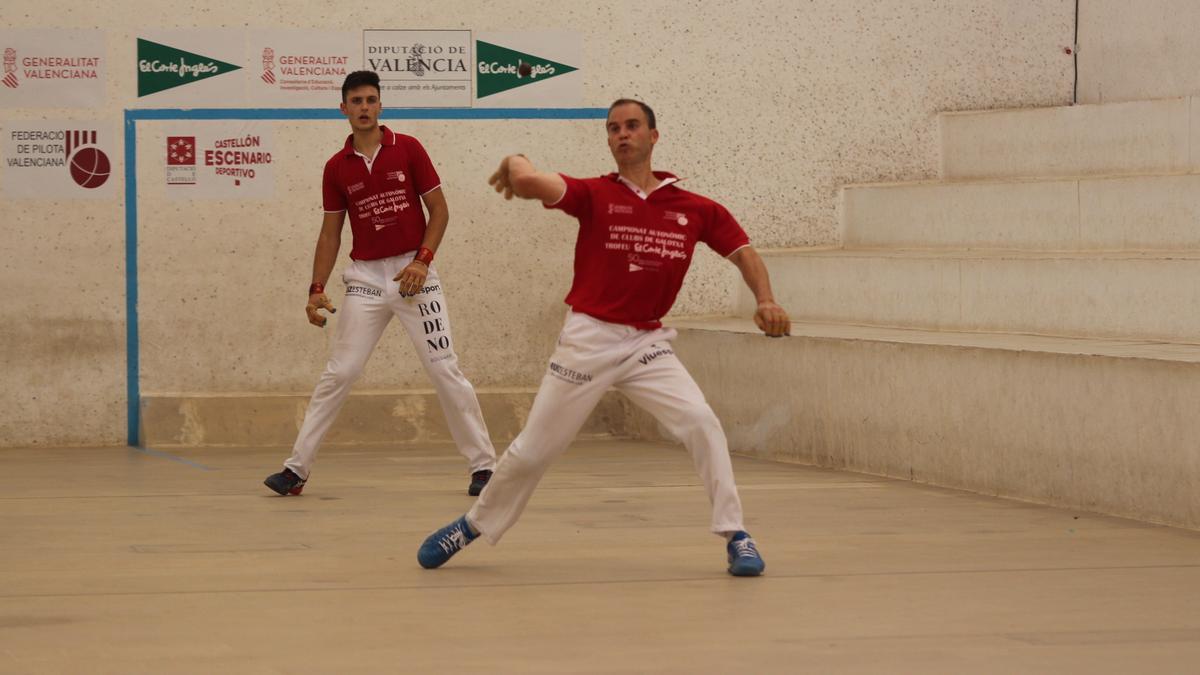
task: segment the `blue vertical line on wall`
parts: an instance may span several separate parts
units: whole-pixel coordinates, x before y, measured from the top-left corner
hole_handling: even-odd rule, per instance
[[[125,179],[125,255],[127,402],[127,445],[140,447],[140,360],[137,302],[138,298],[137,223],[136,140],[136,120],[126,109],[124,125]]]
[[[1073,66],[1073,81],[1072,104],[1078,104],[1078,73],[1079,31],[1079,0],[1075,1],[1074,31],[1072,48]]]
[[[337,109],[279,108],[227,109],[216,108],[190,109],[128,109],[124,110],[125,166],[125,228],[127,403],[127,444],[134,447],[142,447],[141,428],[140,356],[138,315],[138,221],[136,143],[138,121],[259,120],[281,121],[296,120],[340,120],[345,118]],[[607,108],[384,108],[380,119],[421,120],[604,120],[607,115]]]

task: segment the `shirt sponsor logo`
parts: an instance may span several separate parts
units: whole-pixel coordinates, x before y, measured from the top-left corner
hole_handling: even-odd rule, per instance
[[[550,372],[559,379],[571,384],[580,385],[592,381],[593,376],[589,374],[580,372],[566,367],[552,361],[549,365]]]
[[[658,259],[677,260],[688,260],[688,234],[677,231],[632,225],[609,223],[608,228],[608,240],[604,242],[604,249],[615,251],[626,251],[637,255],[641,260],[629,257],[642,265],[641,261],[653,256]],[[653,266],[642,264],[646,267]]]
[[[665,259],[678,260],[687,260],[687,255],[686,251],[671,248],[667,245],[660,242],[652,243],[636,243],[633,248],[636,253],[653,254],[658,255]]]
[[[628,257],[629,264],[628,271],[633,272],[646,271],[657,272],[661,270],[663,263],[661,260],[647,259],[636,254],[629,254]]]
[[[370,223],[377,232],[386,227],[393,226],[399,223],[397,215],[412,207],[406,196],[406,189],[400,188],[369,195],[355,202],[354,206],[357,210],[359,222]]]
[[[385,173],[385,178],[388,180],[395,180],[401,182],[405,181],[406,177],[403,171],[393,171]]]
[[[360,190],[365,188],[365,182],[359,182],[351,185],[347,188],[348,193],[352,194]]]
[[[689,221],[686,214],[670,211],[665,211],[663,217],[666,220],[672,220],[681,226],[686,226]]]
[[[609,203],[608,206],[608,214],[611,215],[616,214],[627,215],[631,215],[635,212],[633,206]]]

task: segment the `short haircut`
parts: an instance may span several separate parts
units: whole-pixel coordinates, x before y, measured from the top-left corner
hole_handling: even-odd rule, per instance
[[[636,104],[642,109],[646,116],[649,129],[656,129],[656,119],[654,111],[645,103],[638,100],[627,98],[621,98],[612,103],[608,109],[609,115],[616,106],[628,104]]]
[[[341,87],[343,103],[349,91],[366,85],[373,86],[377,91],[380,91],[380,79],[377,73],[367,70],[362,70],[349,73],[346,77]]]

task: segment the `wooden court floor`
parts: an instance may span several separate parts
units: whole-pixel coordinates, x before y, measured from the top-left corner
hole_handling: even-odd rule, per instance
[[[465,465],[449,445],[327,450],[302,497],[277,498],[260,483],[285,457],[286,449],[213,449],[159,452],[114,448],[0,450],[0,673],[1029,673],[1195,672],[1200,659],[1200,534],[854,474],[740,458],[734,460],[749,527],[768,562],[765,577],[739,580],[725,575],[724,542],[707,532],[708,506],[685,453],[677,446],[627,441],[580,441],[552,467],[521,521],[496,548],[478,540],[439,571],[419,569],[414,556],[423,536],[467,509]]]

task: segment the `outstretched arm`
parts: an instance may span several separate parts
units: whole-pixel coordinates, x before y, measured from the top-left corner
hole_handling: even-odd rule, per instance
[[[527,158],[519,154],[505,157],[496,172],[489,178],[489,182],[498,193],[502,193],[506,200],[515,196],[525,199],[537,199],[546,204],[554,204],[562,198],[566,190],[566,182],[558,173],[538,172]]]
[[[779,337],[790,334],[791,323],[786,311],[776,303],[771,288],[768,272],[762,258],[752,246],[744,246],[728,256],[729,260],[738,267],[744,280],[756,298],[757,308],[754,317],[756,325],[769,337]]]

